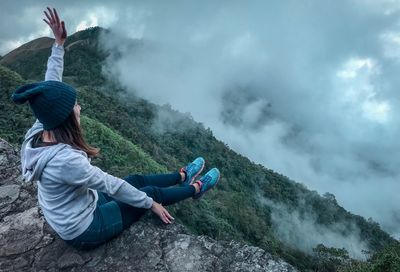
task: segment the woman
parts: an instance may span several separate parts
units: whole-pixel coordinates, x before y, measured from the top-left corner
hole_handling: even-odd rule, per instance
[[[190,197],[197,199],[217,184],[220,176],[218,169],[214,168],[199,179],[195,179],[204,168],[204,160],[200,157],[181,169],[176,173],[148,176],[132,175],[122,179],[110,175],[90,164],[90,158],[98,154],[99,150],[88,145],[82,135],[80,124],[80,112],[81,108],[76,99],[77,94],[74,88],[62,82],[64,45],[67,35],[64,22],[60,20],[56,10],[47,8],[45,21],[53,32],[55,39],[51,55],[48,60],[45,81],[26,85],[17,89],[12,96],[13,101],[18,104],[28,102],[38,120],[27,133],[22,146],[21,155],[23,175],[26,181],[38,181],[38,200],[46,220],[65,242],[79,249],[88,249],[93,248],[113,238],[136,221],[149,209],[159,216],[163,222],[170,224],[174,219],[163,206],[172,204]],[[178,184],[182,186],[168,188]]]

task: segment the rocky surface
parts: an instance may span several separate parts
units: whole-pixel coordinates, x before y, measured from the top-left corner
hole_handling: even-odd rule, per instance
[[[37,203],[36,184],[23,183],[19,168],[20,163],[18,151],[0,138],[0,271],[171,271],[296,271],[293,267],[281,260],[274,258],[268,253],[259,248],[232,241],[217,241],[205,236],[193,236],[180,224],[163,225],[161,221],[149,214],[140,221],[111,241],[91,251],[77,251],[63,242],[44,220]]]

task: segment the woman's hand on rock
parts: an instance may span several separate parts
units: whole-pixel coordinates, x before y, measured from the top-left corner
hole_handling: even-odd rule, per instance
[[[168,224],[172,223],[172,219],[173,221],[174,219],[164,207],[160,204],[154,201],[153,202],[153,206],[152,204],[151,210],[160,217],[160,218],[164,223]]]

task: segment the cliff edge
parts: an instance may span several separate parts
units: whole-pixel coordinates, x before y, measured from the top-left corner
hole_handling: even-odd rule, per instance
[[[109,242],[91,251],[78,251],[69,246],[61,240],[45,221],[37,202],[37,185],[23,182],[21,177],[19,151],[0,138],[0,271],[159,271],[297,271],[294,267],[259,248],[234,241],[217,241],[205,236],[196,236],[188,232],[183,226],[176,223],[169,225],[165,225],[158,219],[149,214]]]

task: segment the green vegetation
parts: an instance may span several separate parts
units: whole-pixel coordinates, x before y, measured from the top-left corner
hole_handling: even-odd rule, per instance
[[[11,100],[11,96],[14,90],[19,86],[25,83],[21,76],[5,67],[0,64],[0,114],[1,112],[0,125],[1,128],[0,133],[0,137],[14,144],[18,143],[21,144],[27,128],[28,128],[34,123],[34,119],[28,105],[24,105],[18,108],[13,104]]]
[[[109,173],[120,177],[124,177],[131,173],[140,173],[144,174],[157,172],[158,173],[166,172],[168,170],[154,161],[149,155],[145,153],[139,148],[99,122],[82,115],[81,120],[82,126],[86,133],[85,136],[88,141],[95,146],[101,147],[101,155],[93,159],[93,163],[103,169],[107,169]]]
[[[339,267],[337,271],[344,272],[384,272],[391,271],[395,272],[400,271],[400,246],[398,243],[393,245],[388,246],[384,249],[374,254],[369,260],[365,262],[357,261],[353,260],[346,264]]]
[[[82,108],[82,125],[89,143],[101,148],[102,157],[93,159],[93,163],[110,173],[121,177],[130,173],[157,173],[176,170],[199,155],[206,159],[206,168],[217,166],[223,175],[220,184],[204,198],[199,201],[187,201],[169,208],[172,214],[192,231],[198,234],[205,234],[218,239],[232,239],[244,241],[263,248],[275,255],[282,257],[302,270],[334,271],[341,267],[345,272],[348,267],[365,266],[380,263],[394,267],[398,261],[398,243],[380,228],[378,224],[348,212],[338,205],[333,195],[327,193],[323,196],[288,178],[253,162],[230,149],[227,145],[215,138],[211,131],[188,116],[173,110],[168,106],[157,106],[133,95],[107,81],[101,74],[101,67],[107,54],[98,49],[96,40],[103,30],[99,28],[93,28],[79,32],[70,37],[66,46],[70,46],[66,54],[64,79],[78,88],[78,98]],[[271,220],[271,209],[259,200],[259,196],[283,205],[289,210],[315,214],[317,223],[329,229],[333,224],[339,223],[349,227],[343,230],[344,235],[351,230],[353,225],[358,227],[361,239],[367,243],[371,252],[375,252],[370,262],[356,262],[350,259],[347,252],[341,249],[328,248],[322,245],[317,246],[312,257],[277,240]],[[11,94],[15,88],[25,82],[21,76],[0,64],[0,122],[1,128],[0,137],[16,145],[20,145],[24,134],[34,121],[28,105],[16,106],[10,101]],[[43,77],[49,49],[35,51],[8,66],[27,79],[40,81]],[[177,117],[163,122],[164,131],[157,131],[153,126],[160,113]],[[172,119],[179,119],[179,128],[177,123]]]
[[[340,266],[344,264],[347,264],[350,260],[348,253],[345,249],[331,248],[326,247],[322,244],[320,244],[315,248],[313,250],[317,257],[317,267],[322,271],[337,271]]]
[[[43,62],[42,60],[48,58],[49,52],[48,48],[41,48],[43,49],[38,49],[34,51],[33,50],[34,54],[30,51],[25,50],[20,53],[15,61],[6,65],[9,67],[9,68],[19,73],[22,77],[26,79],[37,80],[43,80],[45,72],[47,61]]]

